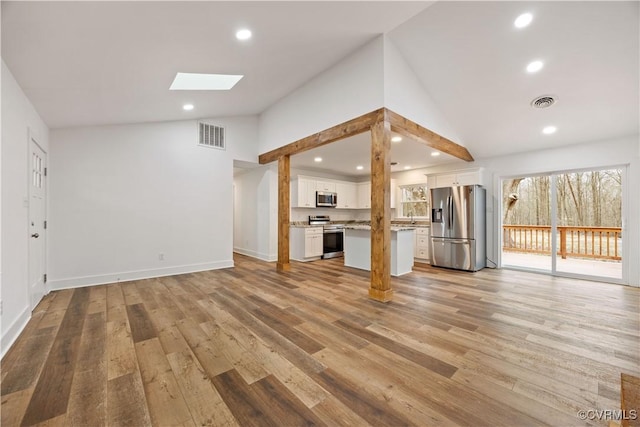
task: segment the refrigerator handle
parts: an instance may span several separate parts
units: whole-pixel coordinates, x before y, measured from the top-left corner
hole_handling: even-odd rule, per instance
[[[452,197],[448,195],[447,202],[447,211],[448,225],[448,229],[452,229],[453,219],[453,214]]]

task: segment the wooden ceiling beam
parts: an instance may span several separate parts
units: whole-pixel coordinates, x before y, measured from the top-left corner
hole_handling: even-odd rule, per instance
[[[332,127],[271,151],[264,153],[259,156],[259,164],[266,164],[275,161],[284,156],[297,154],[352,136],[369,131],[374,124],[382,119],[384,115],[384,108],[380,108],[364,115]]]
[[[432,148],[463,160],[470,162],[474,161],[473,157],[466,148],[404,117],[390,110],[387,110],[387,117],[389,118],[391,126],[391,131],[409,138],[412,138]]]
[[[430,147],[467,161],[474,161],[467,149],[385,108],[381,108],[374,111],[263,154],[259,155],[259,164],[266,164],[278,160],[278,257],[277,270],[288,271],[291,267],[289,257],[290,187],[290,156],[365,132],[370,131],[372,136],[371,149],[371,270],[369,296],[378,301],[387,302],[392,299],[393,291],[390,286],[390,247],[391,243],[390,230],[390,148],[391,131],[419,141]]]

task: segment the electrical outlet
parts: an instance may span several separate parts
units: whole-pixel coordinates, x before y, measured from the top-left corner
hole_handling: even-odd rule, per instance
[[[160,261],[164,261],[165,260],[165,256],[164,253],[160,253],[158,256],[158,258]]]

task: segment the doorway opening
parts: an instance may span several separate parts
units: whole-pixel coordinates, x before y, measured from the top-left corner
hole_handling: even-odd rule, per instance
[[[502,247],[501,260],[502,266],[546,272],[555,275],[587,278],[619,283],[623,282],[623,184],[625,168],[614,168],[571,171],[550,174],[514,177],[502,179]]]

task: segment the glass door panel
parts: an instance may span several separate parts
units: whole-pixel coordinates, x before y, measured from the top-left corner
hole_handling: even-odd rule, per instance
[[[550,176],[533,176],[502,179],[502,199],[503,203],[502,220],[503,225],[502,234],[502,265],[506,266],[551,272],[552,267],[551,186]]]
[[[580,275],[607,278],[622,279],[622,181],[623,171],[619,169],[606,169],[556,174],[556,205],[557,239],[556,272],[560,274]]]

